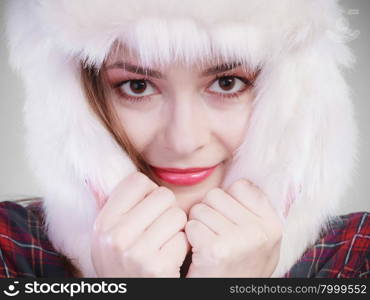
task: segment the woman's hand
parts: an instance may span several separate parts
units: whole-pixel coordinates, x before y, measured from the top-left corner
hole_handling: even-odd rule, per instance
[[[146,176],[140,172],[136,172],[123,180],[116,188],[103,206],[101,205],[102,199],[96,199],[102,208],[95,221],[94,226],[91,253],[93,264],[98,277],[180,277],[180,268],[190,247],[183,230],[188,218],[184,211],[175,206],[176,202],[174,194],[168,189],[164,187],[159,187]]]
[[[192,262],[186,277],[270,277],[275,269],[278,261],[282,231],[282,224],[265,195],[255,186],[246,180],[235,181],[226,192],[218,188],[213,189],[208,192],[204,200],[191,208],[189,215],[189,221],[186,225],[185,229],[187,237],[192,247]]]

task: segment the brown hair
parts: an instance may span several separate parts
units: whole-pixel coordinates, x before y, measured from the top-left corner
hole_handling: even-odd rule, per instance
[[[134,145],[130,142],[116,113],[112,101],[107,100],[108,88],[108,84],[107,84],[103,74],[100,70],[91,66],[87,66],[83,63],[81,63],[81,76],[82,86],[87,100],[90,107],[105,127],[111,134],[121,149],[127,153],[129,157],[140,172],[142,172],[147,175],[150,179],[156,182],[153,172],[140,153],[135,149]]]

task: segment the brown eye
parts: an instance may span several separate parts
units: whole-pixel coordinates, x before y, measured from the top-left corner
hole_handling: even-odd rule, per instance
[[[241,91],[247,87],[247,84],[237,77],[235,76],[225,76],[219,78],[215,80],[209,88],[208,88],[211,92],[221,94],[231,94],[236,93]]]
[[[221,77],[218,81],[220,88],[226,91],[228,91],[232,89],[235,85],[235,77]]]
[[[133,80],[131,81],[130,82],[130,88],[134,93],[139,94],[144,92],[147,86],[147,85],[145,80]]]
[[[125,82],[118,87],[125,95],[136,97],[148,96],[152,95],[156,93],[156,88],[149,81],[145,80],[137,79],[139,80],[129,80]]]

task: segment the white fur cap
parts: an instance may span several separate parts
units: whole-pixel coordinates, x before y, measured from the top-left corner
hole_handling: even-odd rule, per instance
[[[204,58],[215,55],[223,59],[237,59],[252,67],[263,67],[257,82],[255,104],[248,132],[223,185],[224,187],[240,177],[248,178],[263,189],[285,223],[280,261],[273,276],[282,276],[318,236],[320,230],[332,215],[352,177],[356,155],[357,133],[348,88],[340,72],[340,66],[351,66],[352,56],[345,43],[346,37],[339,24],[343,17],[336,0],[240,0],[186,1],[164,0],[151,1],[79,0],[72,1],[62,0],[19,0],[10,2],[7,13],[7,26],[11,64],[19,70],[24,80],[26,89],[25,118],[27,133],[27,151],[32,166],[44,191],[46,219],[49,237],[56,249],[69,257],[85,276],[96,276],[89,256],[92,225],[97,212],[93,199],[85,184],[85,179],[89,179],[106,193],[110,192],[121,179],[136,168],[90,111],[82,91],[79,77],[81,60],[99,67],[116,40],[121,42],[137,53],[143,65],[158,63],[167,64],[179,59],[185,63],[202,62]],[[285,209],[291,199],[295,200],[286,219],[282,216]]]

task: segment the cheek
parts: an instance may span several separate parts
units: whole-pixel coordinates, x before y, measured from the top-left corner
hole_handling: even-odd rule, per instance
[[[143,116],[143,112],[139,112],[132,110],[119,109],[117,112],[122,125],[130,141],[138,152],[142,152],[146,147],[154,139],[155,135],[158,130],[157,127],[159,126],[160,122],[158,115],[148,113]]]
[[[239,147],[244,140],[245,135],[248,127],[251,111],[251,105],[245,104],[220,112],[214,113],[212,118],[214,123],[215,133],[217,136],[228,149],[231,153]]]

